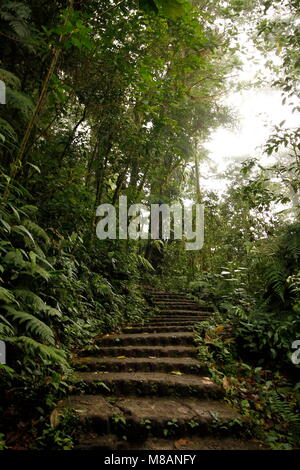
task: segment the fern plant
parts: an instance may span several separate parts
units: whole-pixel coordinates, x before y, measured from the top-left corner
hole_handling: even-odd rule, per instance
[[[288,306],[292,299],[293,295],[292,287],[287,280],[296,273],[300,268],[300,224],[296,222],[286,227],[280,232],[271,238],[265,239],[258,248],[254,262],[252,262],[252,269],[255,274],[259,276],[261,285],[263,285],[268,296],[269,303],[275,303],[280,299],[282,303]]]
[[[2,198],[0,209],[0,245],[1,259],[0,270],[1,274],[0,301],[0,338],[13,346],[20,348],[25,352],[27,357],[33,358],[40,357],[41,363],[51,361],[66,368],[66,361],[64,352],[57,347],[53,322],[60,318],[61,312],[56,308],[45,301],[44,291],[53,271],[53,267],[48,259],[47,252],[50,242],[49,237],[34,219],[35,207],[30,205],[25,206],[21,203],[19,197],[27,195],[20,186],[12,183],[10,200],[5,202]],[[0,188],[4,190],[7,179],[3,173]]]
[[[15,1],[5,0],[1,3],[0,10],[0,17],[3,22],[7,24],[7,28],[9,32],[18,37],[23,39],[27,38],[30,34],[30,30],[29,26],[28,21],[30,17],[31,13],[30,7],[23,2]]]

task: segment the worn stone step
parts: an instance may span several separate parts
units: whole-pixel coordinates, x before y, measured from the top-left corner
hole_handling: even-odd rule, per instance
[[[183,320],[187,318],[192,318],[194,321],[195,317],[197,318],[201,318],[206,319],[211,317],[211,314],[204,313],[200,311],[198,312],[194,312],[190,311],[183,314],[181,312],[171,311],[171,313],[168,312],[170,311],[160,311],[157,315],[151,318],[149,318],[145,325],[149,322],[152,321],[162,318],[166,318],[172,320]]]
[[[149,291],[151,295],[166,295],[185,296],[184,294],[176,292],[172,292],[168,291],[169,292],[164,291],[160,291],[152,290],[153,291]]]
[[[163,303],[173,302],[184,303],[198,303],[197,301],[184,297],[162,297],[160,298],[156,298],[156,302]]]
[[[157,304],[170,303],[172,302],[177,303],[198,303],[194,301],[189,299],[176,297],[162,297],[160,298],[153,298],[151,299],[153,303]]]
[[[198,309],[209,312],[214,312],[214,308],[210,306],[204,305],[196,302],[194,303],[188,302],[168,301],[163,301],[161,302],[155,302],[154,305],[160,308],[168,305],[173,306],[171,305],[175,305],[177,309],[178,307],[176,306],[180,305],[184,305],[190,306],[194,305],[196,308],[194,309]]]
[[[187,299],[173,298],[175,299],[165,298],[163,299],[157,299],[156,302],[158,304],[172,303],[187,304],[199,305],[198,302],[197,302],[193,300]]]
[[[204,321],[210,318],[204,315],[158,315],[157,317],[151,318],[152,319],[148,321],[142,326],[146,326],[159,322],[178,322],[185,321],[196,323],[200,321]]]
[[[148,372],[164,372],[168,373],[174,371],[179,371],[186,374],[208,374],[208,370],[207,366],[201,364],[198,360],[188,357],[180,357],[176,358],[168,357],[158,357],[154,356],[148,357],[134,358],[123,356],[118,357],[81,357],[73,361],[73,365],[77,370],[84,371],[129,372],[137,372],[141,371]]]
[[[153,356],[162,357],[197,357],[197,351],[196,347],[188,346],[150,346],[111,346],[103,347],[95,346],[87,348],[79,353],[80,356],[108,356],[145,357]]]
[[[71,396],[60,404],[59,409],[71,409],[77,416],[83,432],[94,432],[97,436],[112,432],[116,435],[126,435],[127,441],[141,442],[150,436],[161,437],[177,437],[185,435],[215,435],[238,434],[245,425],[239,414],[225,403],[197,398],[185,398],[177,399],[173,397],[167,399],[163,397],[128,397],[124,396],[107,398],[97,395],[86,395],[82,396]]]
[[[187,296],[183,296],[177,295],[179,296],[151,296],[151,300],[154,302],[159,301],[189,301],[193,300],[186,297]]]
[[[151,319],[150,321],[145,324],[145,326],[151,323],[161,322],[161,321],[165,322],[172,321],[190,321],[194,322],[203,321],[207,320],[208,316],[198,315],[173,315],[167,314],[169,315],[160,315]]]
[[[165,327],[163,326],[170,327],[175,326],[175,327],[179,326],[178,327],[182,326],[185,327],[185,326],[192,327],[197,323],[200,321],[204,321],[204,319],[200,319],[202,320],[181,320],[175,321],[177,320],[169,320],[163,321],[165,320],[158,321],[160,320],[154,321],[152,321],[146,324],[148,327],[152,327],[160,326]]]
[[[124,334],[130,334],[144,333],[146,332],[151,333],[158,332],[156,333],[173,332],[179,332],[192,331],[193,327],[190,323],[190,325],[170,325],[160,326],[156,324],[157,325],[153,324],[155,325],[149,326],[150,325],[139,327],[128,327],[123,329],[122,332]]]
[[[165,316],[169,317],[182,316],[180,317],[189,316],[202,316],[207,318],[212,316],[213,314],[210,312],[206,312],[202,310],[193,310],[177,309],[179,310],[173,309],[163,309],[158,316],[158,317]]]
[[[149,295],[156,296],[175,296],[186,297],[186,295],[173,292],[154,291],[148,292]]]
[[[213,382],[210,378],[191,374],[175,375],[171,373],[153,372],[125,372],[105,373],[97,371],[95,372],[80,372],[76,373],[76,382],[75,389],[89,393],[98,394],[96,393],[123,395],[146,396],[185,396],[203,398],[211,398],[215,399],[220,398],[224,395],[224,390]]]
[[[201,436],[186,434],[181,435],[179,440],[175,435],[168,438],[162,437],[148,437],[144,440],[137,441],[137,439],[122,439],[122,437],[115,434],[107,434],[103,436],[90,432],[82,435],[74,450],[83,451],[120,451],[141,450],[150,451],[176,451],[172,457],[179,459],[184,463],[186,455],[182,452],[189,450],[208,450],[212,451],[219,450],[249,450],[247,451],[268,450],[264,445],[254,440],[248,440],[241,437],[205,435]],[[153,464],[159,465],[160,457],[158,453],[151,456]],[[174,460],[175,465],[180,460]]]
[[[115,346],[120,345],[124,346],[129,345],[176,345],[174,344],[183,345],[194,345],[194,336],[192,332],[176,332],[172,333],[160,333],[150,334],[152,333],[132,334],[108,335],[96,341],[103,346]]]
[[[167,303],[157,303],[154,305],[160,309],[158,310],[171,310],[175,311],[179,310],[198,311],[203,311],[203,307],[199,306],[199,305],[184,303],[179,303],[169,302]]]

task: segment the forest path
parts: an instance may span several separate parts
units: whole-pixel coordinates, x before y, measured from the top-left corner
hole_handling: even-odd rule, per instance
[[[202,306],[182,295],[152,290],[149,295],[154,305],[159,308],[160,314],[143,325],[134,325],[125,328],[118,334],[103,336],[96,340],[95,348],[80,352],[80,356],[73,363],[78,371],[75,393],[62,402],[60,408],[73,410],[79,418],[82,430],[80,441],[75,449],[96,450],[104,449],[109,450],[128,449],[132,450],[151,449],[155,450],[222,449],[258,449],[257,445],[240,437],[244,427],[243,421],[236,421],[240,415],[223,401],[224,390],[213,382],[209,376],[207,366],[198,361],[194,340],[193,325],[213,314],[211,310]]]

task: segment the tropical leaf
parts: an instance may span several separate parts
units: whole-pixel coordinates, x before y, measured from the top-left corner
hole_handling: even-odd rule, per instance
[[[3,306],[7,311],[8,315],[12,317],[15,320],[21,325],[25,323],[25,330],[33,333],[37,335],[44,341],[48,343],[53,345],[55,343],[54,336],[53,332],[50,327],[40,320],[33,315],[26,312],[16,310],[12,307],[8,306]]]
[[[8,107],[13,110],[18,111],[21,119],[24,123],[29,119],[34,109],[34,104],[32,100],[25,94],[19,91],[13,89],[7,88],[6,93],[6,98]]]
[[[5,302],[6,303],[12,303],[16,302],[16,299],[13,292],[3,287],[0,287],[0,300]]]
[[[26,336],[18,336],[20,337],[8,338],[5,341],[13,343],[26,350],[27,353],[33,357],[37,355],[43,359],[59,364],[65,368],[69,369],[70,367],[67,361],[65,352],[57,348],[43,344],[30,337]]]
[[[21,83],[19,78],[15,75],[9,71],[0,68],[0,80],[1,80],[5,83],[6,87],[7,87],[20,90],[19,89],[21,88]]]

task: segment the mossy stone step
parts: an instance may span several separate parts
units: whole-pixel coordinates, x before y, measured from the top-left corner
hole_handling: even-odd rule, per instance
[[[97,395],[71,396],[60,404],[60,409],[68,408],[76,414],[84,432],[95,432],[99,435],[112,432],[116,435],[125,435],[130,440],[136,442],[146,439],[149,435],[160,437],[168,436],[177,437],[184,435],[221,435],[239,433],[245,425],[240,419],[240,415],[226,404],[211,400],[204,400],[197,398],[180,398],[182,399],[155,397],[114,397],[105,398]]]
[[[182,345],[194,345],[194,336],[192,332],[175,332],[173,333],[157,333],[153,334],[149,333],[131,334],[109,335],[103,337],[97,340],[97,344],[101,344],[103,346],[113,346],[120,345],[124,346],[129,345]]]
[[[98,393],[120,395],[149,396],[173,396],[207,398],[211,398],[216,399],[224,396],[224,392],[223,388],[217,385],[208,377],[188,374],[184,375],[173,375],[172,373],[152,372],[119,372],[105,373],[98,371],[94,372],[80,372],[76,373],[76,377],[75,390],[81,391],[94,394]]]
[[[208,316],[206,315],[199,314],[199,312],[196,313],[198,314],[187,315],[177,314],[173,312],[173,314],[170,313],[162,315],[162,314],[155,317],[150,320],[145,325],[145,326],[151,323],[159,321],[194,321],[194,322],[207,320]]]
[[[153,325],[150,326],[148,325],[140,327],[126,327],[122,329],[122,333],[125,334],[129,334],[146,333],[144,332],[151,333],[158,333],[177,332],[181,332],[192,331],[193,327],[193,324],[188,325],[163,325],[165,326]]]
[[[205,319],[201,318],[202,319],[194,320],[176,320],[170,319],[172,320],[157,319],[157,321],[151,321],[144,326],[146,327],[167,326],[168,328],[168,326],[172,327],[173,326],[177,327],[184,326],[192,327],[197,323],[201,321],[205,321]]]
[[[191,300],[175,299],[171,300],[172,299],[164,299],[162,300],[158,300],[154,303],[158,304],[162,304],[161,305],[174,303],[175,304],[180,304],[193,305],[197,306],[200,305],[196,302]]]
[[[155,356],[160,357],[197,357],[197,351],[196,347],[188,346],[156,346],[152,345],[146,346],[142,346],[109,346],[105,347],[95,346],[89,348],[85,348],[85,350],[80,351],[79,355],[82,357],[89,356],[110,356],[143,357]]]
[[[156,318],[163,316],[168,317],[176,317],[174,316],[186,317],[201,316],[207,318],[213,315],[211,314],[213,313],[200,310],[193,310],[177,309],[179,310],[173,309],[162,309],[164,310],[160,310],[160,313]]]
[[[83,435],[74,450],[85,451],[107,451],[111,450],[126,451],[135,450],[154,451],[176,451],[178,455],[178,451],[197,450],[212,450],[210,451],[223,450],[229,451],[236,450],[247,450],[251,451],[266,450],[264,446],[256,441],[252,440],[247,440],[241,437],[235,437],[223,435],[219,436],[209,435],[202,436],[185,434],[178,439],[178,436],[162,437],[148,437],[142,441],[123,439],[115,434],[107,434],[103,436],[90,432]]]
[[[61,403],[61,408],[73,409],[81,424],[79,430],[82,436],[80,445],[86,445],[86,449],[101,448],[102,443],[112,435],[114,443],[126,435],[127,445],[132,442],[136,450],[150,439],[176,438],[184,436],[218,436],[239,432],[244,426],[238,413],[222,401],[225,391],[208,377],[208,367],[197,360],[197,350],[193,330],[195,325],[213,315],[213,308],[204,306],[180,294],[161,292],[154,289],[148,295],[154,304],[160,310],[160,314],[150,319],[144,324],[131,325],[124,327],[120,333],[96,337],[93,346],[79,352],[73,362],[77,370],[72,395]]]
[[[73,362],[73,366],[78,370],[83,371],[102,371],[111,372],[115,371],[119,372],[123,371],[132,372],[144,371],[145,372],[164,372],[169,373],[173,371],[180,371],[181,373],[202,374],[207,374],[208,372],[207,366],[203,365],[197,360],[189,357],[171,358],[170,357],[164,358],[152,356],[147,358],[132,358],[124,356],[118,357],[88,357],[78,358]]]
[[[160,311],[171,310],[176,311],[181,310],[190,311],[194,311],[199,312],[203,311],[203,307],[196,305],[192,304],[176,303],[167,303],[161,304],[155,304],[155,306],[159,308]]]

